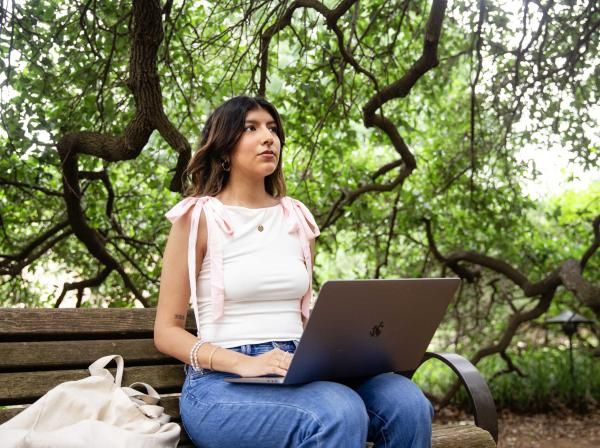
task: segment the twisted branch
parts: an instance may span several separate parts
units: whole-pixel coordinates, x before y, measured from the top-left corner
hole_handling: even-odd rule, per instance
[[[107,251],[105,238],[99,231],[88,224],[81,202],[82,198],[80,178],[99,176],[109,191],[109,200],[107,204],[107,215],[112,214],[112,198],[110,185],[106,174],[95,174],[79,171],[78,158],[80,154],[91,155],[110,162],[133,159],[139,155],[147,143],[152,132],[156,129],[172,148],[180,154],[170,186],[173,191],[181,191],[183,186],[182,173],[191,155],[191,147],[187,141],[168,119],[163,109],[161,91],[157,68],[157,52],[163,38],[162,21],[162,11],[158,0],[133,0],[133,33],[127,84],[133,95],[136,108],[134,116],[120,137],[91,132],[68,133],[61,138],[57,146],[62,168],[64,197],[70,224],[75,234],[93,256],[99,260],[106,268],[101,272],[117,271],[125,284],[142,304],[149,305],[118,261]],[[101,275],[90,282],[81,284],[95,286],[100,279],[107,277]]]
[[[473,282],[473,273],[459,264],[465,262],[483,267],[500,274],[511,281],[520,288],[526,297],[536,297],[535,305],[532,309],[516,310],[510,317],[508,323],[502,334],[496,342],[480,349],[472,356],[471,362],[476,365],[482,358],[498,353],[504,353],[521,325],[526,322],[536,319],[546,313],[559,286],[563,286],[574,292],[579,299],[599,316],[600,306],[600,289],[585,282],[581,274],[586,261],[596,252],[599,246],[599,237],[600,215],[593,221],[594,240],[580,262],[568,259],[538,282],[532,282],[521,272],[505,261],[472,251],[462,251],[443,256],[436,246],[431,229],[431,222],[425,221],[426,233],[430,249],[438,261],[454,271],[457,275]],[[457,391],[459,386],[457,382],[450,390],[442,400],[442,405],[447,404]]]

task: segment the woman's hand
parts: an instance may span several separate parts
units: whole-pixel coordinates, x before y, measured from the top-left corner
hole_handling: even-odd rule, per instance
[[[249,356],[240,363],[237,373],[243,377],[252,377],[270,375],[286,376],[286,375],[292,360],[293,355],[278,348],[273,349],[273,350],[258,356],[251,357]]]

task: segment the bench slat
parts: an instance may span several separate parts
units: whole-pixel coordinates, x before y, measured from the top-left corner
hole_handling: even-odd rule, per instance
[[[464,425],[434,425],[432,437],[432,448],[495,448],[496,444],[489,432],[472,424]]]
[[[35,338],[35,340],[49,339],[79,335],[87,335],[110,334],[115,337],[131,333],[136,334],[152,334],[156,310],[155,308],[137,309],[110,308],[96,309],[79,308],[69,309],[6,309],[1,309],[0,319],[0,338],[7,340],[15,340],[15,338]],[[193,312],[189,311],[186,323],[186,329],[195,331]]]
[[[160,405],[164,407],[165,413],[172,417],[172,421],[180,422],[180,416],[179,407],[180,393],[175,394],[169,394],[165,396],[161,396]]]
[[[52,388],[63,382],[77,380],[90,376],[87,369],[76,369],[78,370],[46,371],[7,373],[0,373],[0,403],[7,404],[20,404],[31,403]],[[123,386],[139,381],[148,383],[161,393],[179,391],[184,381],[184,374],[182,364],[172,365],[148,366],[125,368]],[[116,369],[109,369],[114,375]]]
[[[59,367],[63,369],[80,367],[86,368],[98,358],[111,354],[120,354],[125,360],[127,365],[154,364],[173,362],[173,359],[157,351],[152,339],[124,339],[120,340],[95,340],[73,341],[29,342],[12,342],[0,344],[0,372],[14,371],[18,369],[23,370],[46,370],[53,367]]]
[[[0,424],[1,424],[15,416],[22,411],[25,407],[23,406],[16,406],[14,407],[4,408],[0,408]]]

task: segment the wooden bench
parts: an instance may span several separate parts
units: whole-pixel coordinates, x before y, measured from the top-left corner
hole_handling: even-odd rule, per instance
[[[154,309],[0,309],[0,424],[14,416],[53,387],[62,382],[84,378],[89,375],[87,367],[98,358],[110,354],[119,354],[123,356],[126,368],[123,381],[125,385],[138,381],[146,382],[154,386],[162,396],[161,403],[175,421],[179,421],[179,395],[184,379],[182,363],[158,352],[153,343]],[[432,446],[438,448],[445,447],[449,448],[494,447],[497,436],[497,423],[495,407],[486,383],[473,366],[463,358],[452,355],[428,354],[428,357],[435,357],[452,366],[466,386],[473,405],[476,425],[435,426],[433,435]],[[187,320],[188,331],[195,332],[195,325],[191,312]],[[192,446],[182,430],[182,439],[179,446]]]

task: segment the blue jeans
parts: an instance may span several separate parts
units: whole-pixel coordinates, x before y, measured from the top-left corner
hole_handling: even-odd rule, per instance
[[[222,379],[232,374],[212,371],[195,372],[188,368],[180,402],[180,411],[184,427],[196,447],[242,448],[323,447],[364,448],[367,440],[374,442],[376,447],[403,448],[431,447],[431,421],[433,414],[432,406],[413,382],[399,374],[389,373],[345,383],[318,381],[296,386],[287,386],[227,383]],[[276,347],[292,353],[296,347],[294,340],[241,346],[232,349],[251,356],[262,354]]]

